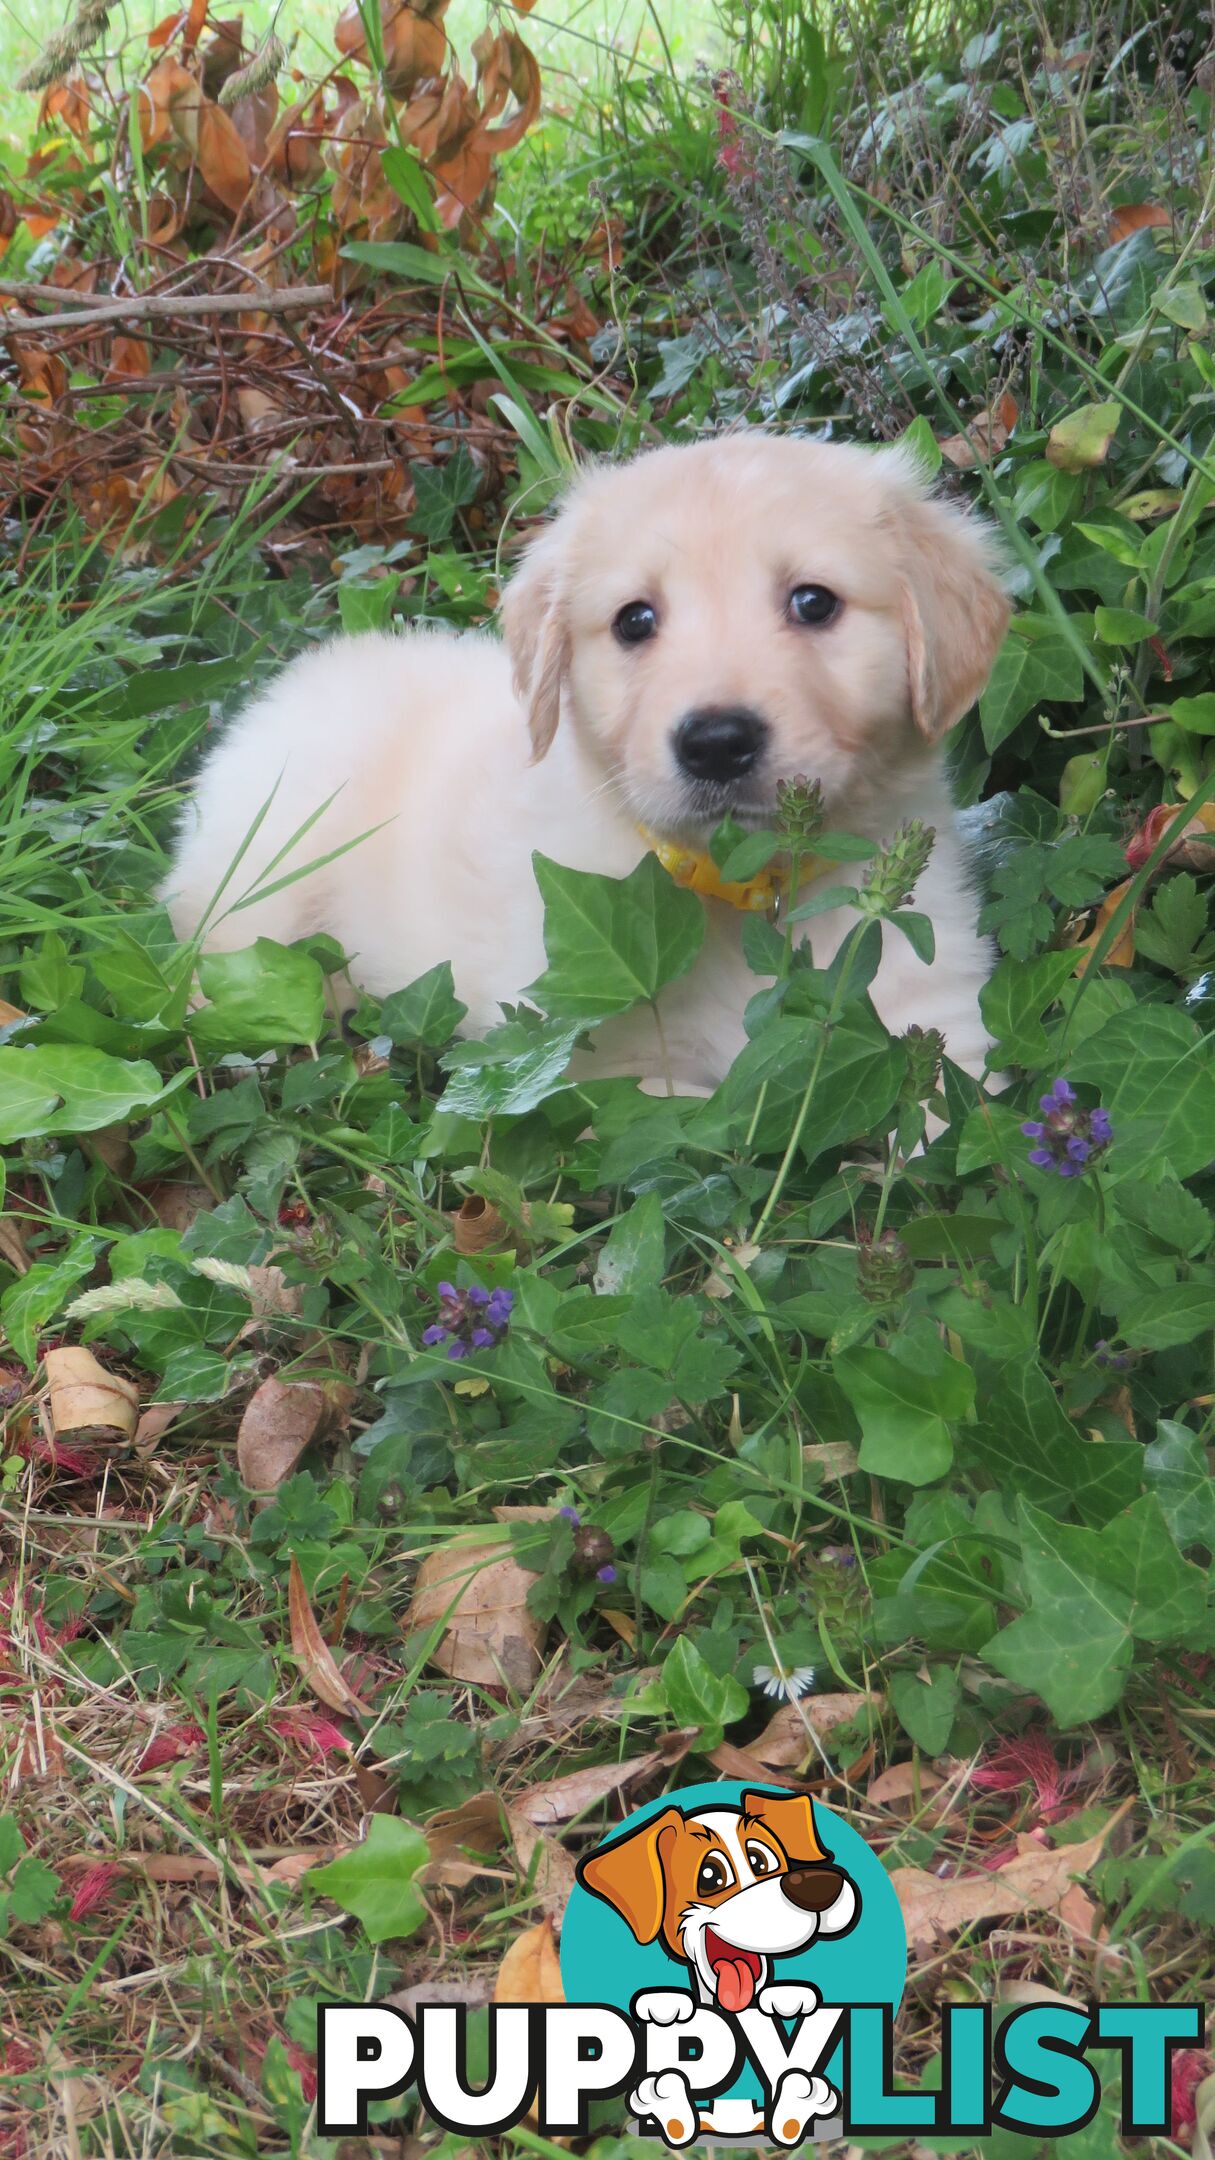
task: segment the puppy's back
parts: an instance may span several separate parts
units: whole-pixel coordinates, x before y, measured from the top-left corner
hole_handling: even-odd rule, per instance
[[[364,888],[375,880],[368,844],[359,837],[400,817],[407,801],[412,823],[435,762],[451,756],[463,713],[474,717],[491,687],[500,697],[507,688],[502,650],[487,638],[421,631],[335,639],[298,657],[230,723],[199,774],[193,798],[185,807],[172,869],[161,888],[179,938],[192,938],[205,923],[203,943],[212,949],[237,949],[264,935],[284,943],[322,929],[337,932],[335,895],[354,878]],[[248,895],[337,850],[349,851],[264,898],[240,906]]]

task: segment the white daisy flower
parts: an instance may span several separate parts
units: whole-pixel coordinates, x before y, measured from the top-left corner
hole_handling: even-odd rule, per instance
[[[751,1669],[753,1686],[760,1687],[768,1697],[779,1700],[796,1701],[813,1689],[816,1678],[815,1668],[807,1666],[787,1667],[758,1664]]]

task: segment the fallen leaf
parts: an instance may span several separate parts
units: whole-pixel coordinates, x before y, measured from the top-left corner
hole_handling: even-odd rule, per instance
[[[1004,448],[1017,421],[1019,408],[1011,392],[1005,391],[992,407],[982,409],[967,425],[963,432],[938,441],[943,456],[959,470],[970,470],[981,462],[988,462]]]
[[[163,1434],[187,1405],[184,1401],[173,1401],[153,1404],[143,1411],[139,1418],[134,1437],[135,1448],[146,1460],[150,1457]]]
[[[272,1492],[290,1473],[306,1446],[315,1438],[329,1411],[323,1388],[312,1382],[286,1382],[273,1374],[258,1387],[245,1409],[237,1436],[236,1455],[238,1471],[247,1490],[258,1492]]]
[[[135,1434],[140,1396],[134,1382],[107,1373],[89,1349],[77,1346],[46,1351],[44,1362],[50,1393],[51,1416],[55,1433],[116,1432],[131,1440]]]
[[[1075,975],[1083,976],[1091,965],[1097,946],[1113,916],[1124,900],[1132,881],[1128,879],[1107,893],[1098,910],[1093,930],[1080,941],[1076,949],[1079,955],[1074,968]],[[1133,966],[1135,958],[1135,923],[1137,910],[1133,909],[1102,959],[1102,965],[1124,967]]]
[[[344,1679],[331,1650],[324,1640],[312,1610],[297,1559],[292,1553],[289,1574],[289,1617],[292,1649],[304,1678],[320,1700],[335,1711],[369,1713],[368,1707]]]
[[[1057,1912],[1074,1878],[1086,1874],[1098,1860],[1113,1829],[1135,1803],[1129,1798],[1098,1832],[1082,1843],[1054,1848],[1036,1847],[1016,1855],[1001,1868],[968,1876],[943,1879],[918,1868],[893,1869],[890,1877],[899,1899],[910,1942],[918,1948],[931,1949],[940,1939],[996,1918],[1036,1911]]]
[[[146,1199],[162,1226],[184,1233],[199,1214],[213,1210],[217,1204],[214,1194],[200,1182],[164,1181],[152,1187],[146,1194]]]
[[[1045,456],[1056,467],[1067,472],[1078,472],[1096,467],[1106,459],[1122,414],[1122,406],[1114,400],[1084,405],[1050,429]]]
[[[534,1895],[551,1926],[559,1929],[576,1879],[574,1864],[561,1845],[538,1828],[516,1809],[507,1805],[506,1814],[512,1844],[520,1870],[531,1882]]]
[[[839,1483],[859,1471],[859,1452],[852,1444],[840,1441],[807,1444],[803,1449],[803,1457],[808,1466],[821,1465],[825,1482]]]
[[[638,1781],[655,1770],[663,1758],[655,1750],[632,1761],[580,1769],[527,1791],[511,1804],[509,1811],[540,1827],[552,1827],[571,1819],[610,1794]]]
[[[253,181],[252,167],[245,145],[229,113],[213,102],[204,101],[199,109],[197,124],[197,157],[199,169],[210,192],[232,213],[239,212],[248,197]]]
[[[916,1798],[917,1792],[925,1797],[940,1788],[944,1780],[927,1766],[904,1762],[890,1767],[871,1782],[867,1790],[866,1798],[871,1805],[888,1807],[897,1801]]]
[[[425,1828],[432,1859],[442,1859],[471,1849],[478,1852],[496,1852],[502,1847],[505,1828],[501,1803],[496,1793],[485,1789],[454,1808],[438,1811],[428,1819]]]
[[[9,1265],[19,1277],[27,1274],[33,1264],[25,1247],[21,1224],[10,1216],[0,1218],[0,1260]]]
[[[1043,2003],[1052,2003],[1071,2008],[1078,2007],[1075,1999],[1036,1981],[1010,1978],[998,1980],[995,1989],[995,2000],[1006,2004],[1021,2005]]]
[[[497,2003],[561,2003],[565,2000],[561,1979],[559,1962],[552,1923],[547,1918],[519,1936],[505,1954],[496,1977],[493,2000]]]
[[[772,1768],[750,1751],[723,1740],[709,1753],[708,1760],[722,1773],[723,1777],[741,1782],[766,1784],[771,1780]],[[809,1790],[807,1783],[790,1772],[785,1772],[781,1780],[792,1790]]]
[[[1128,204],[1112,209],[1108,221],[1108,236],[1111,244],[1116,244],[1141,230],[1152,228],[1171,229],[1172,219],[1169,212],[1157,204]]]
[[[110,348],[110,360],[103,379],[108,382],[130,379],[142,379],[150,373],[151,360],[149,347],[143,338],[119,333],[113,338]]]
[[[752,1743],[749,1751],[771,1766],[791,1767],[802,1762],[814,1745],[806,1726],[822,1739],[869,1709],[876,1716],[883,1704],[882,1696],[850,1692],[805,1696],[798,1702],[787,1702],[778,1710],[762,1733]]]
[[[480,1196],[474,1194],[466,1197],[460,1209],[451,1216],[454,1248],[459,1254],[468,1255],[502,1248],[510,1236],[505,1220],[497,1208]]]
[[[536,1576],[520,1567],[509,1550],[497,1540],[476,1534],[453,1540],[423,1561],[416,1578],[414,1597],[405,1624],[410,1636],[443,1626],[430,1660],[451,1678],[493,1687],[505,1684],[516,1690],[528,1687],[540,1671],[544,1626],[527,1608],[526,1598]]]

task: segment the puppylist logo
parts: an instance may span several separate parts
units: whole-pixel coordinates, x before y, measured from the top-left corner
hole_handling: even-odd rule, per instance
[[[906,1981],[907,1949],[900,1909],[886,1870],[855,1829],[802,1794],[718,1782],[694,1787],[640,1810],[581,1862],[561,1935],[563,2003],[490,2007],[487,2074],[474,2087],[468,2075],[468,2013],[462,2006],[422,2004],[414,2018],[385,2005],[325,2005],[318,2014],[319,2131],[329,2137],[367,2133],[368,2107],[415,2090],[423,2109],[442,2129],[468,2136],[497,2135],[526,2119],[547,2136],[587,2135],[591,2104],[622,2097],[640,2132],[678,2150],[709,2138],[782,2149],[837,2136],[940,2134],[985,2137],[995,2129],[1060,2138],[1086,2127],[1100,2107],[1101,2083],[1089,2051],[1114,2050],[1121,2056],[1123,2130],[1131,2136],[1168,2135],[1171,2051],[1203,2045],[1203,2012],[1195,2004],[1024,2005],[995,2026],[989,2004],[946,2004],[941,2013],[940,2090],[899,2092],[892,2077],[894,2021]]]

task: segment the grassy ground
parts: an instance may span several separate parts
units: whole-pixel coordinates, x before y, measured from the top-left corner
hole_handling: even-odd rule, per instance
[[[858,65],[774,10],[725,120],[696,80],[606,81],[506,179],[524,230],[587,237],[592,167],[621,223],[617,265],[577,258],[597,338],[568,360],[582,387],[514,397],[522,437],[473,498],[448,475],[419,496],[407,552],[333,533],[316,546],[254,498],[117,549],[13,501],[0,675],[0,1146],[0,1415],[0,2154],[322,2154],[312,2056],[317,2002],[441,1987],[469,2006],[535,1987],[580,1854],[635,1803],[703,1777],[802,1782],[868,1838],[900,1885],[913,1951],[898,2070],[912,2085],[935,2075],[933,2001],[1212,2000],[1213,1408],[1211,829],[1215,603],[1210,106],[1197,45],[1119,56],[1121,31],[938,47],[916,77],[880,15]],[[907,440],[1003,523],[1018,617],[990,690],[955,738],[957,792],[988,841],[989,1021],[1012,1091],[987,1099],[922,1041],[889,1040],[863,994],[880,938],[922,935],[874,866],[840,840],[841,880],[867,886],[876,917],[829,976],[756,931],[755,1041],[713,1104],[654,1103],[622,1083],[566,1088],[566,1054],[640,910],[670,966],[698,937],[699,903],[664,883],[553,896],[544,1013],[467,1045],[445,970],[361,1011],[349,1038],[326,1028],[322,952],[264,950],[204,966],[202,1010],[187,1006],[194,966],[152,898],[195,756],[253,680],[337,622],[486,619],[501,518],[560,474],[562,445],[601,448],[743,419]],[[1210,2152],[1209,2058],[1178,2064],[1175,2136],[1122,2140],[1111,2060],[1099,2114],[1059,2160]],[[470,1529],[501,1572],[479,1629],[450,1575]],[[449,352],[429,409],[442,439],[488,385]],[[411,2110],[375,2150],[460,2153]],[[1044,2160],[1056,2147],[1000,2131],[978,2149],[995,2160]],[[472,1293],[511,1293],[471,1355]],[[610,2119],[590,2142],[596,2160],[636,2153]],[[1064,1075],[1046,1142],[1019,1130]],[[946,1129],[918,1153],[927,1105]]]

